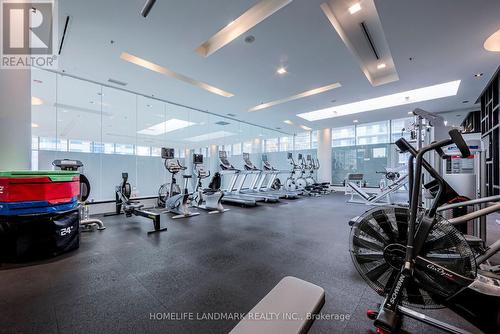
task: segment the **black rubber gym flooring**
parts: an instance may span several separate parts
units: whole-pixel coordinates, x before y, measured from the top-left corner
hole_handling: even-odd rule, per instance
[[[143,218],[107,217],[105,221],[107,228],[104,232],[82,233],[80,249],[69,254],[41,264],[34,264],[0,271],[0,333],[228,333],[235,325],[237,320],[195,320],[205,314],[247,312],[285,276],[290,275],[312,282],[324,288],[326,292],[326,302],[322,310],[322,314],[334,314],[345,320],[316,320],[309,333],[368,333],[372,327],[365,315],[366,308],[375,306],[381,300],[364,282],[353,267],[348,250],[348,219],[363,212],[369,207],[357,204],[346,204],[342,192],[318,198],[308,198],[251,208],[230,207],[231,211],[221,214],[209,215],[203,211],[200,216],[179,220],[163,219],[168,225],[169,231],[147,236],[152,224]],[[476,331],[449,310],[437,310],[430,314],[459,325],[466,325],[469,330]],[[408,318],[403,325],[411,333],[438,332]],[[194,320],[153,320],[155,313],[175,313],[175,317],[182,318],[185,311],[194,314]]]

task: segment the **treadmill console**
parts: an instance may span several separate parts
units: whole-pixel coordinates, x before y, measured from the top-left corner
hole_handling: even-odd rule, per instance
[[[298,155],[298,160],[302,160],[303,158],[302,154],[300,152]]]
[[[287,152],[287,159],[292,159],[293,158],[293,154],[289,152],[288,154]]]
[[[203,155],[201,154],[193,154],[193,164],[197,165],[202,164],[203,164]]]
[[[311,161],[312,159],[310,154],[309,153],[306,157],[307,162],[308,161]]]
[[[268,160],[267,154],[262,154],[262,160],[263,162],[267,162]]]
[[[161,151],[161,155],[162,159],[166,159],[166,160],[170,159],[174,159],[174,149],[172,148],[162,148]]]

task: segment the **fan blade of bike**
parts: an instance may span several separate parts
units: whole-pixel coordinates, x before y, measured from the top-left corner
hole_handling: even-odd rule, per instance
[[[353,255],[355,256],[357,261],[361,264],[367,263],[375,261],[379,261],[383,259],[383,252],[365,252],[361,253],[357,253]]]
[[[394,232],[390,223],[390,219],[389,218],[383,210],[379,210],[381,211],[376,211],[372,214],[375,220],[382,229],[389,239],[390,244],[394,241],[395,237]]]
[[[440,250],[445,250],[451,248],[449,247],[454,247],[454,245],[450,243],[450,241],[447,235],[444,235],[425,241],[422,252],[424,254],[431,251]]]
[[[410,279],[405,287],[405,288],[407,292],[408,301],[413,304],[421,305],[425,305],[425,301],[422,294],[421,290],[418,287],[414,282],[414,281]]]
[[[353,238],[353,244],[358,247],[362,247],[377,251],[382,251],[384,247],[375,242],[370,240],[364,236],[356,235]]]
[[[386,273],[390,266],[388,263],[384,262],[383,262],[366,273],[366,276],[372,281],[377,281],[379,277]]]
[[[359,229],[373,238],[379,241],[384,244],[388,242],[388,240],[384,238],[385,237],[381,235],[379,231],[375,230],[369,223],[365,223],[360,226],[359,225]]]
[[[408,222],[409,218],[408,211],[406,208],[395,208],[395,215],[397,224],[398,234],[398,241],[406,243],[407,239]]]

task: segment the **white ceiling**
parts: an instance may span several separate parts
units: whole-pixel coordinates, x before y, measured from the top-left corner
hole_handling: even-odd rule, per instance
[[[500,61],[499,54],[485,51],[482,46],[485,39],[500,27],[500,0],[376,0],[377,9],[399,76],[399,81],[373,88],[319,7],[324,0],[295,0],[239,38],[207,58],[200,57],[194,50],[204,41],[256,3],[256,0],[182,0],[159,0],[146,20],[139,15],[144,0],[64,0],[59,3],[61,34],[65,15],[71,15],[71,22],[59,63],[60,69],[72,74],[100,82],[106,82],[110,77],[128,83],[128,89],[223,115],[230,113],[236,114],[239,119],[273,128],[280,127],[289,132],[299,132],[298,128],[282,123],[286,118],[316,129],[351,124],[354,117],[363,122],[405,117],[416,105],[409,105],[315,122],[308,122],[294,116],[299,113],[459,79],[462,83],[457,96],[419,103],[417,107],[438,112],[471,108]],[[125,51],[235,94],[232,98],[226,98],[120,60],[120,54]],[[314,88],[340,81],[342,87],[322,94],[251,113],[246,111],[257,104],[283,98]],[[286,66],[289,73],[281,77],[275,73],[280,64]],[[249,45],[242,40],[249,35],[255,36],[255,42]],[[477,79],[472,75],[483,71],[484,76]]]

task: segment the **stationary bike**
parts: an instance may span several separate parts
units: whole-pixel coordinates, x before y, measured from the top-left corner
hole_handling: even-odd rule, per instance
[[[224,208],[221,203],[222,198],[224,195],[220,189],[221,185],[221,175],[217,171],[213,176],[208,188],[203,189],[202,180],[210,177],[210,171],[204,169],[203,165],[203,155],[199,154],[193,154],[193,163],[197,178],[197,185],[192,197],[191,206],[210,211],[209,214],[218,213],[222,213],[230,210]]]
[[[165,184],[160,187],[158,201],[158,206],[165,208],[167,213],[174,213],[173,219],[185,218],[199,215],[199,212],[191,212],[189,209],[189,195],[187,187],[188,185],[188,180],[192,175],[182,175],[184,179],[184,185],[183,190],[179,192],[179,187],[177,184],[175,176],[178,172],[186,170],[188,168],[181,165],[179,160],[174,161],[174,149],[170,148],[162,148],[161,152],[161,156],[164,161],[165,168],[170,172],[172,176],[170,184]]]
[[[420,149],[410,156],[409,161],[410,207],[394,206],[376,207],[366,212],[356,220],[351,231],[350,240],[350,252],[355,267],[370,287],[385,298],[383,305],[377,310],[368,310],[367,315],[373,320],[378,333],[395,333],[399,331],[403,315],[451,333],[468,333],[461,328],[427,316],[407,307],[409,305],[424,308],[448,307],[486,333],[498,333],[500,329],[500,280],[496,277],[487,277],[477,272],[477,260],[466,239],[449,221],[436,214],[438,206],[443,204],[450,192],[444,179],[423,158],[427,152],[435,151],[442,155],[442,147],[455,144],[461,152],[462,157],[469,157],[470,150],[457,129],[449,131],[450,139],[440,140]],[[430,209],[421,208],[419,199],[422,186],[422,169],[423,165],[434,179],[435,196]],[[487,213],[488,208],[477,211],[478,214]]]

